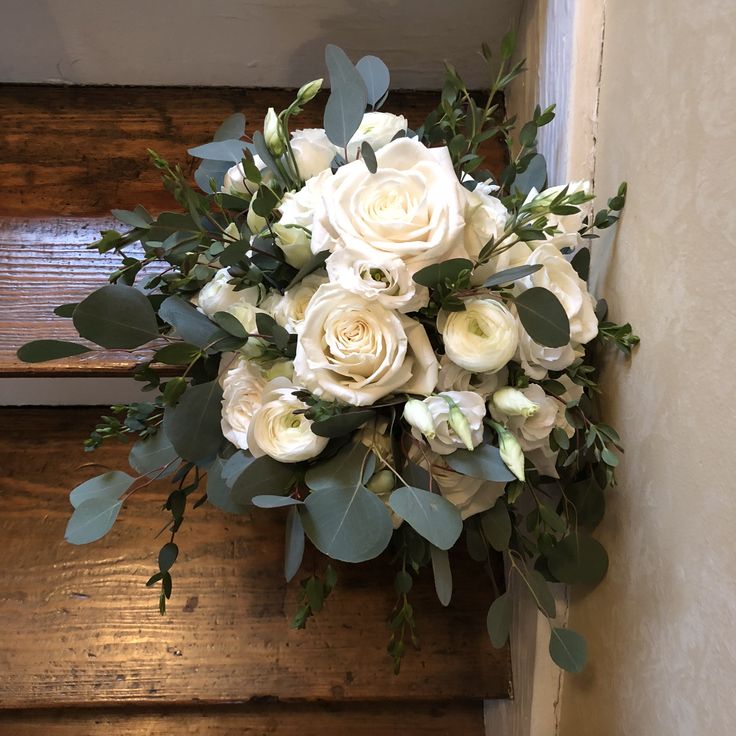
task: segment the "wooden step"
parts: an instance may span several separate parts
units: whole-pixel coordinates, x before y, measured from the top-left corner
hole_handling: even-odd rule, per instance
[[[115,256],[102,257],[84,247],[98,238],[98,230],[112,226],[109,211],[113,208],[131,209],[139,202],[154,212],[178,207],[163,189],[156,171],[148,162],[146,148],[152,148],[173,162],[181,162],[192,173],[197,163],[186,154],[186,149],[210,139],[219,122],[235,111],[244,111],[249,132],[261,127],[267,107],[284,108],[293,97],[293,92],[280,90],[216,88],[160,88],[60,87],[5,85],[0,88],[0,296],[0,376],[116,376],[129,374],[133,366],[128,354],[110,353],[66,359],[47,364],[22,364],[14,355],[18,347],[29,340],[46,338],[69,339],[76,336],[69,320],[53,316],[54,306],[75,301],[106,282],[107,276],[115,267]],[[412,126],[417,126],[438,101],[438,92],[392,92],[385,110],[404,113]],[[498,173],[504,164],[506,152],[500,141],[490,141],[484,150],[490,169]],[[324,93],[297,120],[299,127],[321,126]]]
[[[94,715],[94,723],[112,725],[121,733],[146,733],[168,718],[160,708],[248,703],[257,709],[195,711],[194,720],[203,723],[201,733],[296,733],[299,726],[289,703],[298,703],[302,713],[315,712],[315,724],[348,723],[355,733],[420,733],[475,733],[479,734],[482,699],[510,697],[510,652],[491,648],[485,629],[485,613],[494,595],[485,571],[459,550],[452,553],[455,585],[451,607],[443,608],[436,600],[430,569],[422,573],[411,594],[421,638],[421,651],[410,651],[397,678],[386,651],[387,619],[394,602],[392,565],[383,559],[359,566],[338,565],[339,584],[321,612],[303,632],[288,628],[295,608],[298,580],[286,586],[282,576],[283,519],[280,513],[254,510],[253,518],[227,515],[208,504],[189,513],[177,539],[181,552],[173,571],[173,595],[164,618],[157,611],[157,591],[145,587],[161,543],[155,537],[168,518],[160,509],[169,484],[162,480],[135,494],[124,507],[111,533],[98,543],[77,548],[62,541],[69,510],[68,489],[101,471],[99,467],[125,468],[128,446],[116,443],[84,456],[80,444],[95,422],[99,409],[1,409],[0,423],[9,430],[0,434],[0,533],[5,551],[0,573],[0,733],[36,733],[55,719],[47,714],[39,721],[16,710],[65,707],[73,709],[77,732],[96,733],[81,708],[127,708]],[[323,701],[349,705],[345,718],[315,705]],[[304,569],[323,568],[324,559],[309,552]],[[134,712],[141,730],[114,725]],[[408,727],[392,730],[389,725],[399,711]],[[468,728],[440,725],[445,713]],[[373,730],[361,725],[362,713],[373,719]],[[318,733],[310,723],[299,733]],[[415,713],[416,731],[407,725]]]

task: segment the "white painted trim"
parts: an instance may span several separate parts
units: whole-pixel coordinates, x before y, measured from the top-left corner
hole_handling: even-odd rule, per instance
[[[75,378],[55,376],[45,377],[4,378],[0,382],[0,406],[69,405],[109,406],[116,403],[125,403],[150,400],[152,395],[141,391],[142,384],[129,378]]]

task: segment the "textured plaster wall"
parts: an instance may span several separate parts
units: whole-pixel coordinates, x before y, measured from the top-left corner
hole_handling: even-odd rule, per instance
[[[621,179],[629,181],[629,201],[603,285],[615,318],[632,321],[643,340],[634,361],[612,360],[605,379],[607,417],[623,432],[627,453],[599,535],[611,553],[610,575],[598,589],[572,601],[570,624],[589,639],[590,665],[584,674],[565,678],[561,736],[730,736],[736,732],[736,490],[733,473],[736,454],[736,289],[736,208],[733,189],[736,170],[736,4],[730,0],[705,0],[696,4],[682,0],[607,0],[597,147],[596,186],[602,196],[613,191]]]

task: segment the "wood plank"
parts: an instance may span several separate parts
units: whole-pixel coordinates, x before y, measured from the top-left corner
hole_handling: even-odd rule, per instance
[[[0,709],[92,704],[223,703],[268,698],[283,701],[424,701],[510,697],[509,650],[493,650],[487,639],[484,618],[494,593],[484,571],[460,551],[452,555],[456,582],[452,606],[444,610],[437,601],[428,569],[411,592],[423,648],[408,655],[400,676],[394,678],[385,648],[387,633],[386,619],[393,605],[392,568],[386,559],[358,566],[338,565],[339,583],[325,608],[305,632],[287,627],[295,607],[296,583],[286,586],[282,579],[283,518],[280,512],[255,511],[252,519],[229,516],[207,505],[188,514],[180,538],[181,555],[173,571],[175,593],[165,618],[156,611],[157,592],[143,587],[154,566],[161,540],[154,537],[168,517],[159,511],[169,485],[164,480],[136,494],[127,502],[113,531],[102,541],[82,547],[67,545],[62,538],[69,511],[67,489],[101,471],[98,467],[79,467],[89,461],[113,468],[124,468],[127,446],[114,444],[84,456],[80,444],[98,415],[98,409],[33,409],[2,409],[0,422],[6,430],[0,436],[0,533],[5,549],[0,575]],[[310,556],[306,568],[325,564],[317,555]]]
[[[0,376],[67,375],[128,375],[135,361],[123,353],[65,359],[49,364],[24,365],[15,358],[15,350],[27,340],[46,338],[71,339],[75,333],[68,320],[53,316],[52,309],[62,303],[73,302],[104,283],[116,265],[114,255],[100,257],[84,247],[98,237],[98,230],[111,226],[110,208],[131,208],[141,202],[154,212],[176,207],[146,157],[149,146],[172,161],[182,162],[190,174],[197,165],[186,153],[187,148],[209,140],[219,122],[234,111],[245,111],[248,130],[259,128],[268,106],[285,107],[293,93],[281,90],[241,90],[229,88],[165,88],[57,87],[6,85],[0,89],[0,239]],[[397,92],[390,95],[386,110],[404,113],[415,127],[437,103],[437,92]],[[489,141],[484,150],[490,168],[498,174],[505,162],[506,151],[499,141]],[[301,127],[320,126],[325,95],[321,95],[297,120]]]
[[[453,703],[417,703],[283,704],[278,703],[250,704],[244,706],[222,705],[215,708],[119,709],[56,709],[0,713],[0,736],[108,736],[111,732],[118,736],[146,736],[154,734],[183,736],[187,734],[206,736],[320,736],[349,733],[353,736],[374,736],[378,733],[387,736],[446,736],[451,733],[466,736],[483,736],[482,703],[462,701]]]

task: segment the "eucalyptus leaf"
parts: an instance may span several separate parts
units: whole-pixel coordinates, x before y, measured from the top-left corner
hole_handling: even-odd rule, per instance
[[[137,441],[133,446],[129,454],[129,464],[138,474],[153,478],[165,477],[176,472],[178,455],[164,431],[159,431],[154,435],[146,439]],[[170,466],[164,470],[164,466]]]
[[[350,433],[362,426],[376,415],[373,410],[366,409],[345,412],[320,421],[314,422],[311,426],[311,431],[315,434],[322,437],[333,438],[341,437]]]
[[[75,487],[70,493],[69,499],[72,506],[76,508],[86,501],[95,498],[106,498],[117,500],[131,486],[135,479],[127,473],[120,471],[110,471],[90,479]]]
[[[214,458],[223,442],[222,430],[220,430],[222,390],[217,380],[193,386],[184,393],[176,406],[166,408],[164,413],[163,428],[166,435],[180,457],[191,462],[200,463]]]
[[[253,142],[256,152],[263,162],[268,170],[272,173],[276,181],[283,186],[287,186],[284,178],[266,144],[262,131],[255,131],[253,135]]]
[[[583,247],[575,253],[571,261],[571,264],[580,277],[582,279],[587,282],[589,277],[591,258],[591,252],[589,248]]]
[[[525,171],[516,175],[513,184],[513,188],[525,197],[533,189],[540,191],[544,189],[547,177],[547,170],[545,158],[540,154],[536,154],[530,161]]]
[[[487,288],[508,284],[528,276],[538,271],[543,267],[542,264],[534,264],[530,265],[524,265],[503,270],[498,272],[485,281],[483,286]]]
[[[375,469],[376,459],[371,450],[360,442],[353,442],[340,450],[337,454],[325,461],[315,465],[308,469],[303,480],[312,491],[318,491],[331,488],[341,488],[354,486],[369,478]],[[364,472],[361,478],[361,468]]]
[[[177,559],[179,550],[177,545],[173,542],[165,543],[159,552],[158,561],[159,570],[163,573],[168,572]]]
[[[448,465],[457,472],[473,477],[496,482],[506,482],[514,480],[515,476],[508,468],[501,458],[499,449],[495,446],[483,443],[473,450],[459,449],[444,458]]]
[[[297,508],[291,507],[288,512],[285,530],[285,540],[284,573],[286,581],[290,582],[296,574],[301,564],[303,557],[305,545],[305,538],[303,526]]]
[[[500,552],[504,551],[508,548],[512,530],[511,521],[505,501],[500,497],[493,507],[484,513],[481,517],[481,526],[486,539],[495,550]]]
[[[550,618],[556,617],[556,605],[554,597],[547,582],[540,572],[536,570],[530,570],[525,572],[525,581],[531,592],[539,609]]]
[[[243,339],[248,339],[248,334],[243,325],[236,317],[228,312],[221,311],[215,313],[213,317],[214,320],[220,327],[231,335]]]
[[[301,282],[305,277],[318,270],[324,267],[327,258],[331,255],[330,251],[321,251],[311,256],[311,257],[304,266],[302,266],[286,288],[287,291]]]
[[[287,492],[291,487],[296,479],[296,470],[293,464],[282,463],[264,454],[264,456],[253,459],[238,476],[232,486],[232,498],[239,504],[252,504],[253,498],[262,495],[276,495]]]
[[[77,303],[66,303],[56,307],[53,311],[54,314],[60,317],[66,318],[70,318],[73,316],[73,312],[77,305]]]
[[[233,139],[238,139],[243,137],[245,133],[245,116],[240,111],[227,117],[219,127],[213,137],[213,141],[221,141]]]
[[[200,353],[200,349],[197,347],[185,342],[174,342],[164,346],[155,352],[153,358],[153,362],[169,365],[187,365],[195,359]]]
[[[521,293],[515,300],[517,311],[522,325],[531,338],[540,345],[553,348],[566,346],[570,341],[570,329],[569,320],[564,308],[556,296],[550,291],[542,287],[534,287]]]
[[[452,576],[448,553],[446,550],[440,549],[434,545],[430,545],[431,558],[435,585],[435,589],[438,599],[443,606],[448,606],[451,600],[452,594]]]
[[[121,222],[135,228],[147,229],[152,221],[149,215],[147,219],[144,213],[139,211],[131,211],[119,209],[112,209],[111,214]]]
[[[80,344],[71,342],[56,340],[37,340],[24,344],[17,352],[17,356],[20,361],[27,363],[39,363],[82,354],[90,352],[90,348]]]
[[[193,157],[210,160],[225,162],[229,162],[234,165],[240,162],[243,157],[243,152],[246,147],[246,142],[236,139],[215,141],[191,148],[187,152]]]
[[[100,496],[86,499],[76,507],[67,525],[65,532],[65,538],[69,543],[77,545],[86,544],[97,540],[104,536],[112,527],[122,506],[122,502],[113,497]]]
[[[331,92],[324,112],[324,129],[329,140],[339,148],[345,148],[362,121],[366,106],[368,95],[364,81],[353,64],[342,49],[332,44],[328,44],[325,51],[325,58],[330,78]]]
[[[162,304],[159,310],[159,316],[176,330],[177,334],[182,337],[185,341],[202,349],[206,348],[219,340],[230,335],[189,303],[177,296],[170,296]]]
[[[246,514],[250,512],[250,507],[236,502],[231,497],[231,491],[226,481],[225,464],[218,456],[208,470],[206,491],[208,501],[213,505],[223,511],[234,514]]]
[[[440,495],[414,487],[403,486],[393,491],[389,499],[389,504],[392,510],[429,542],[442,550],[447,550],[453,546],[462,532],[462,520],[460,514],[455,506]]]
[[[608,556],[605,549],[597,540],[582,532],[573,532],[561,540],[545,555],[550,571],[561,582],[572,584],[578,584],[595,585],[602,580],[608,569]]]
[[[572,518],[573,523],[581,528],[593,529],[599,524],[603,517],[605,510],[605,498],[603,493],[597,485],[591,479],[574,483],[566,487],[565,495],[570,504],[574,507]],[[568,511],[568,516],[572,515]]]
[[[494,600],[489,609],[487,616],[487,629],[492,645],[496,648],[502,648],[508,640],[511,625],[513,605],[512,600],[508,592],[504,592]]]
[[[368,55],[363,57],[357,62],[355,66],[365,85],[367,92],[367,101],[373,108],[380,102],[389,89],[390,83],[390,73],[388,68],[384,62],[378,57],[372,55]]]
[[[289,496],[267,495],[259,495],[253,497],[252,504],[257,507],[266,509],[271,508],[279,508],[303,504],[302,500]]]
[[[302,522],[307,535],[318,550],[336,560],[357,563],[376,558],[387,546],[394,531],[390,514],[384,503],[373,493],[362,486],[343,488],[329,488],[309,495],[304,505],[299,507]]]
[[[432,288],[447,281],[451,282],[455,282],[462,272],[472,270],[473,264],[469,259],[456,258],[429,265],[419,270],[413,276],[413,280],[417,283]]]
[[[560,668],[572,673],[579,673],[584,669],[587,659],[587,645],[584,638],[579,634],[571,629],[553,628],[550,637],[549,652],[552,659]]]
[[[255,459],[250,453],[242,451],[237,451],[226,460],[222,462],[222,476],[229,488],[231,488],[237,478]]]
[[[371,174],[375,174],[377,171],[377,162],[374,150],[368,142],[364,141],[361,145],[361,155],[366,166]]]
[[[219,192],[224,183],[224,177],[227,172],[233,165],[232,161],[202,160],[200,164],[194,173],[194,179],[197,184],[205,193],[210,194]],[[213,189],[210,184],[210,179],[214,179],[215,183],[215,188]]]
[[[134,349],[158,337],[159,333],[156,320],[156,315],[150,302],[142,292],[132,287],[119,284],[111,284],[96,290],[76,306],[73,315],[74,325],[80,335],[102,347],[112,349]]]

